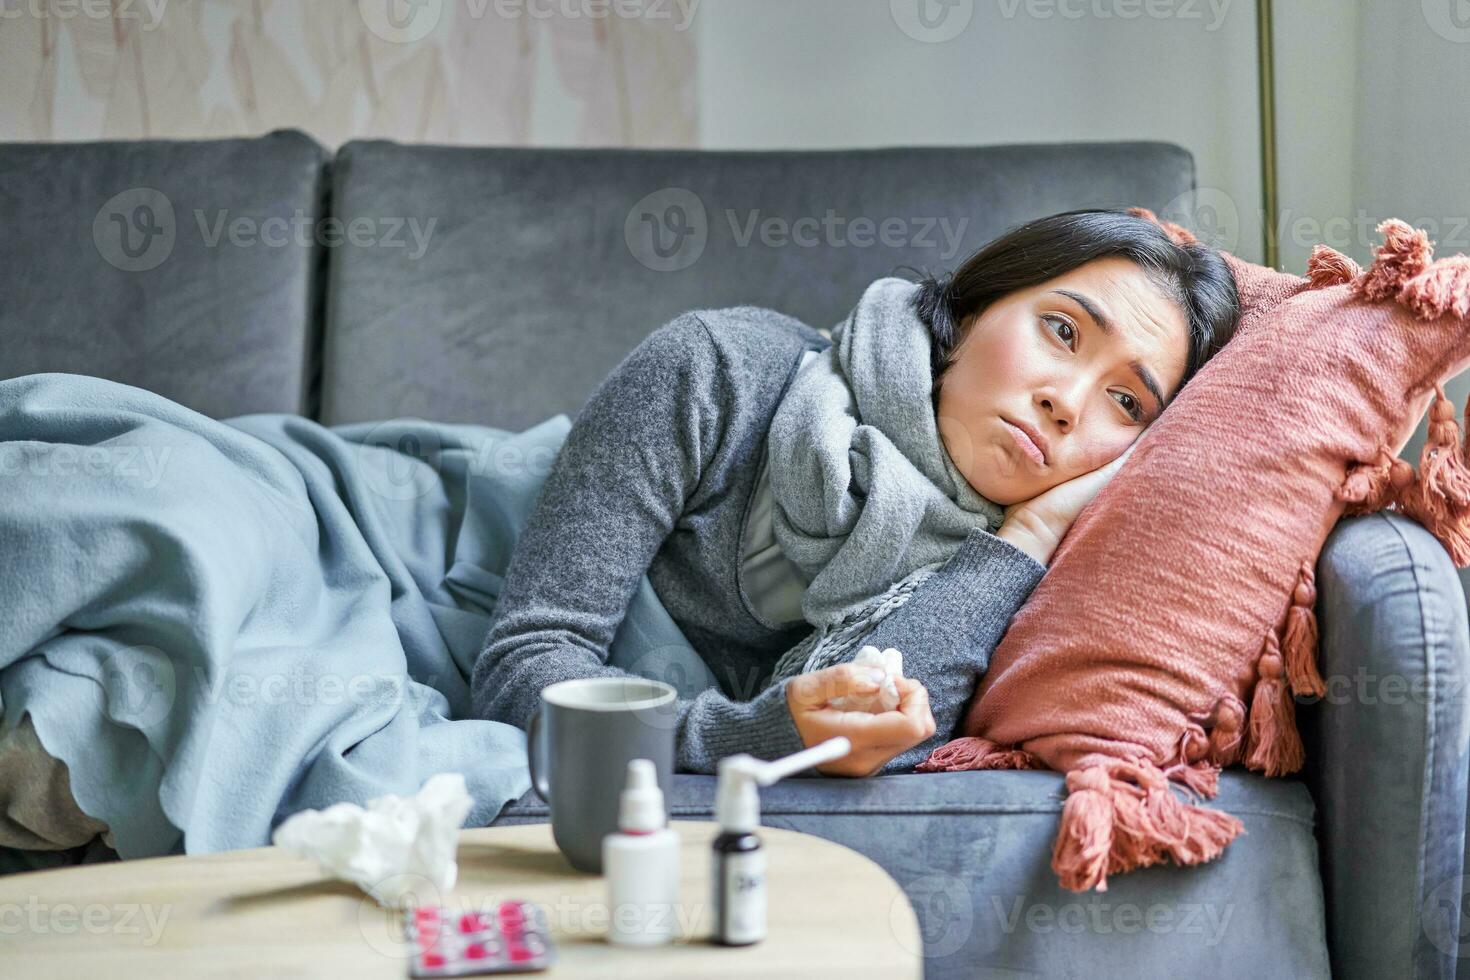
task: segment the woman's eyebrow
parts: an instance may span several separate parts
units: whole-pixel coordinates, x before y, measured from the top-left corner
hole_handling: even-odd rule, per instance
[[[1096,304],[1083,294],[1064,288],[1058,288],[1049,291],[1068,297],[1081,306],[1088,315],[1105,335],[1111,336],[1114,331],[1114,323]],[[1133,360],[1129,365],[1153,398],[1156,405],[1155,415],[1161,413],[1165,405],[1165,400],[1158,382],[1150,370],[1141,361]]]

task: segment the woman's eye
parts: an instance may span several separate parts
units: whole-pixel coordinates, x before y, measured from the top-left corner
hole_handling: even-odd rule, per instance
[[[1075,347],[1076,333],[1075,328],[1069,321],[1062,317],[1054,315],[1042,315],[1041,320],[1058,327],[1052,331],[1071,348]],[[1131,418],[1137,421],[1142,419],[1143,413],[1142,403],[1128,392],[1117,392],[1126,402],[1120,401]]]
[[[1114,394],[1120,395],[1128,401],[1132,405],[1124,404],[1125,409],[1131,417],[1138,421],[1142,416],[1142,406],[1135,397],[1126,392],[1118,392]]]
[[[1075,339],[1075,330],[1071,324],[1066,320],[1060,317],[1048,315],[1042,317],[1047,323],[1058,324],[1068,332],[1064,337],[1059,331],[1054,331],[1067,343],[1069,347],[1073,346]]]

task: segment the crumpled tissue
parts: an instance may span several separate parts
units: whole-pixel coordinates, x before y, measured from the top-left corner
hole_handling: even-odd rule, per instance
[[[432,775],[414,796],[386,795],[369,800],[367,808],[343,801],[321,810],[309,809],[292,814],[272,832],[272,843],[300,856],[314,858],[331,876],[356,883],[382,906],[396,909],[423,902],[416,898],[431,887],[442,892],[452,888],[457,878],[456,858],[459,832],[473,804],[462,773],[452,772]]]
[[[842,710],[863,711],[875,713],[896,709],[901,700],[896,681],[903,678],[902,654],[898,649],[890,647],[881,651],[874,645],[865,645],[858,652],[852,662],[858,667],[875,667],[884,672],[877,691],[872,694],[853,694],[839,696],[828,701],[829,706]]]

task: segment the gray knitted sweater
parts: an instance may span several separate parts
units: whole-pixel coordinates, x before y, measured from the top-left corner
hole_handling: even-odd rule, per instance
[[[756,614],[740,576],[742,536],[772,417],[805,352],[829,347],[827,336],[798,320],[765,308],[744,306],[684,313],[651,333],[599,384],[574,420],[513,553],[491,627],[474,667],[471,692],[476,716],[526,727],[545,685],[570,678],[628,674],[606,663],[611,642],[645,570],[660,600],[721,685],[676,704],[676,771],[714,774],[719,758],[742,751],[769,760],[804,748],[785,700],[785,680],[767,685],[780,656],[812,631],[808,624],[773,625]],[[976,529],[956,554],[875,627],[862,642],[903,651],[905,676],[919,678],[929,693],[937,730],[930,738],[890,760],[881,772],[907,771],[948,739],[1011,618],[1041,578],[1046,566],[994,534]]]

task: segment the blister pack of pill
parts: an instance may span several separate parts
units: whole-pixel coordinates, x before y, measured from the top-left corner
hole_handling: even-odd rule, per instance
[[[535,903],[506,899],[489,911],[465,911],[442,906],[420,906],[408,909],[405,914],[405,935],[414,950],[409,973],[414,977],[455,977],[478,974],[542,971],[554,961],[555,953],[547,928],[545,911]]]

